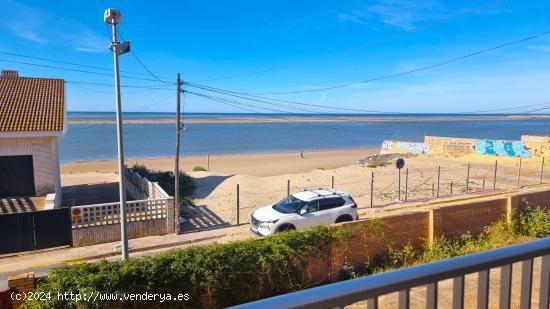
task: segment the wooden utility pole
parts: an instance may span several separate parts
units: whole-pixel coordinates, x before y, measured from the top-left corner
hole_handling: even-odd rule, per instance
[[[181,131],[180,114],[180,108],[181,102],[180,98],[181,94],[181,84],[180,75],[181,74],[177,73],[176,88],[177,93],[176,100],[176,139],[175,162],[174,174],[175,178],[174,210],[175,226],[176,224],[175,232],[178,236],[180,233],[180,220],[179,222],[180,214],[180,197],[179,186],[180,188],[179,179],[179,167],[180,145],[180,135]]]

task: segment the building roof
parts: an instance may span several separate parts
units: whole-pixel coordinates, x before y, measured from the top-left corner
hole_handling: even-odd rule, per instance
[[[64,103],[64,79],[18,77],[18,71],[11,71],[3,70],[0,76],[0,132],[43,131],[64,131],[65,110]]]

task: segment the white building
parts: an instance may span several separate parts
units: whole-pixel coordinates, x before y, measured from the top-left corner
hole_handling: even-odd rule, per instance
[[[60,79],[19,77],[17,71],[3,70],[0,76],[0,199],[19,197],[46,197],[44,208],[58,207],[61,202],[61,188],[58,146],[58,137],[64,134],[67,129],[67,117],[65,101],[64,80]]]

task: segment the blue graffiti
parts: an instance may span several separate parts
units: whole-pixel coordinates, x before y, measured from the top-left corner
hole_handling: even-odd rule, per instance
[[[491,140],[477,140],[476,145],[476,153],[480,154],[484,154],[501,156],[520,157],[527,158],[532,156],[532,153],[526,149],[524,142],[520,141],[513,141]]]

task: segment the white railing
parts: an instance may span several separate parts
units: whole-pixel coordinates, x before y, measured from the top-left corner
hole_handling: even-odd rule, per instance
[[[158,184],[157,182],[152,182],[145,177],[141,176],[139,173],[135,172],[131,169],[126,167],[125,169],[126,189],[133,197],[141,200],[150,199],[157,199],[168,198],[171,196],[163,190]]]
[[[120,216],[120,202],[111,203],[77,206],[72,207],[71,211],[72,215],[72,222],[73,228],[80,228],[104,225],[119,224]],[[127,221],[132,222],[161,219],[166,219],[169,211],[172,198],[164,198],[162,199],[140,200],[127,202]]]

